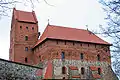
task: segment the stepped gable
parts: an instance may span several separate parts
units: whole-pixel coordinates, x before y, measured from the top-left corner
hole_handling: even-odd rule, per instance
[[[25,22],[37,23],[38,22],[34,11],[30,12],[23,11],[19,10],[16,10],[14,7],[13,12],[14,16],[16,20],[20,21]]]
[[[41,43],[43,41],[48,38],[51,39],[57,39],[64,40],[77,41],[81,42],[94,43],[99,44],[110,45],[112,45],[107,42],[103,40],[91,32],[87,30],[81,29],[71,28],[58,26],[52,25],[48,25],[42,35],[40,39],[39,41],[38,39],[38,41],[35,45],[34,47]]]

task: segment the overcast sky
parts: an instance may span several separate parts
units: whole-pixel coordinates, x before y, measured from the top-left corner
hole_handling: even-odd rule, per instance
[[[100,24],[105,24],[104,17],[105,17],[104,13],[105,14],[102,9],[100,3],[97,2],[97,0],[47,0],[49,1],[48,3],[55,6],[50,6],[45,3],[45,2],[41,0],[40,3],[35,3],[35,7],[33,10],[30,5],[26,6],[26,7],[21,4],[16,4],[16,9],[21,10],[27,11],[31,11],[34,10],[36,14],[38,20],[39,26],[39,31],[42,33],[46,27],[49,18],[49,24],[53,25],[57,25],[69,27],[83,29],[87,29],[86,26],[87,24],[89,30],[98,30],[99,23]],[[9,55],[10,37],[10,32],[11,22],[12,10],[9,14],[10,17],[2,17],[2,19],[0,21],[0,58],[7,59],[9,59]],[[106,40],[105,37],[104,39]]]

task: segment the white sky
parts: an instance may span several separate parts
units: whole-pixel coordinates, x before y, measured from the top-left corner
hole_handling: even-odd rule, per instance
[[[98,0],[48,0],[48,4],[49,3],[55,6],[54,7],[52,6],[47,5],[45,2],[41,1],[40,3],[36,3],[36,5],[34,9],[35,12],[38,20],[39,26],[39,31],[42,33],[44,30],[48,22],[47,20],[49,19],[49,23],[52,25],[59,25],[69,27],[77,28],[82,29],[86,29],[86,26],[84,25],[88,25],[89,30],[98,30],[98,25],[101,24],[105,24],[104,18],[105,14],[102,9],[100,5],[97,1]],[[9,13],[10,17],[2,17],[2,19],[0,21],[0,58],[7,59],[9,59],[9,51],[10,39],[10,35],[11,19],[12,11]],[[26,6],[26,7],[21,4],[17,4],[16,7],[16,9],[28,11],[32,11],[32,10],[30,6]]]

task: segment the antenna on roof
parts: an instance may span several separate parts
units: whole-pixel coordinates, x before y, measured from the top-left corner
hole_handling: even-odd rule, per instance
[[[87,31],[90,33],[88,34],[92,34],[92,32],[88,29],[88,25],[86,25]]]
[[[88,29],[88,25],[86,25],[87,30],[90,31]]]
[[[48,26],[49,24],[49,18],[48,20]]]

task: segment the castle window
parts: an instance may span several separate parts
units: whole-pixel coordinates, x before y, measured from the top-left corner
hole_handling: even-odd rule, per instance
[[[82,46],[82,43],[79,44]]]
[[[28,39],[28,36],[25,36],[25,41],[29,40]]]
[[[95,47],[96,49],[96,45],[95,43]]]
[[[62,74],[66,74],[66,67],[64,65],[62,68]]]
[[[89,48],[89,43],[88,46]]]
[[[57,39],[56,44],[58,44],[58,40]]]
[[[81,74],[84,75],[85,70],[82,66],[81,70]]]
[[[32,27],[32,30],[34,30],[34,27]]]
[[[100,61],[100,55],[98,53],[97,58],[97,60]]]
[[[25,51],[28,51],[28,47],[25,47]]]
[[[25,63],[29,62],[28,61],[26,56],[25,59]]]
[[[73,43],[73,47],[75,45],[74,41]]]
[[[65,59],[65,53],[63,52],[62,51],[61,56],[62,60]]]
[[[100,76],[101,73],[101,69],[99,67],[98,69],[98,73]]]
[[[41,56],[39,56],[40,62],[41,60]]]
[[[84,57],[83,53],[81,53],[80,56],[81,59],[85,58]]]
[[[25,28],[28,30],[28,27]]]
[[[66,46],[66,42],[65,40],[65,44]]]
[[[20,26],[20,29],[22,29],[22,26]]]

